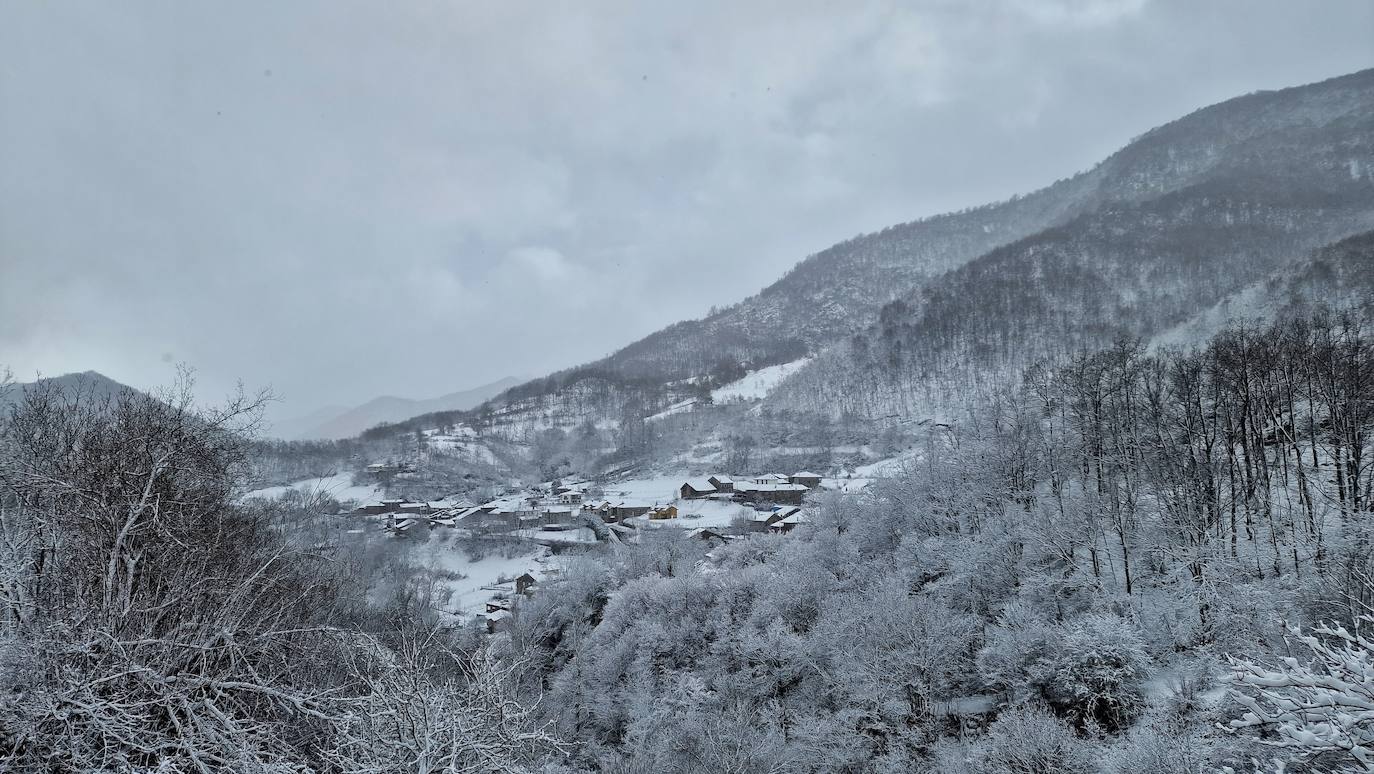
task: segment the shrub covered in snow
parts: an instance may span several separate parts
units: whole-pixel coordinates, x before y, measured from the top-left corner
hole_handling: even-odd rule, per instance
[[[987,736],[973,746],[969,755],[970,771],[979,774],[1088,774],[1095,771],[1091,744],[1077,737],[1071,727],[1045,709],[1030,706],[1006,711],[989,727]]]
[[[1143,705],[1142,683],[1148,672],[1149,658],[1132,623],[1117,616],[1093,615],[1075,621],[1065,628],[1057,651],[1031,666],[1031,676],[1051,705],[1086,723],[1094,723],[1110,730],[1124,727]]]

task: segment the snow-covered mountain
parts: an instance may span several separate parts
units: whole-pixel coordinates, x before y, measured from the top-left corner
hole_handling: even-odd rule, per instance
[[[1246,96],[1198,112],[1147,134],[1093,170],[1098,182],[1097,205],[1067,221],[991,251],[924,284],[884,308],[877,322],[861,335],[831,349],[772,397],[782,405],[832,412],[850,411],[869,416],[907,417],[935,411],[975,390],[1012,382],[1028,364],[1106,346],[1119,336],[1151,337],[1182,324],[1267,275],[1294,270],[1314,250],[1374,228],[1374,69],[1313,85]]]
[[[678,322],[598,361],[516,386],[462,416],[445,414],[404,424],[405,430],[462,420],[483,433],[524,444],[548,428],[618,428],[684,405],[708,406],[713,393],[755,371],[787,363],[806,363],[774,387],[764,400],[772,409],[876,418],[933,414],[939,401],[1013,376],[1029,362],[1107,343],[1118,335],[1156,336],[1181,325],[1256,281],[1296,265],[1322,247],[1374,228],[1374,69],[1313,84],[1243,96],[1206,108],[1146,133],[1090,170],[1025,196],[987,206],[906,223],[850,240],[810,256],[759,294],[701,320]]]
[[[1296,265],[1285,266],[1225,297],[1221,301],[1151,338],[1153,348],[1188,347],[1209,339],[1228,326],[1241,323],[1259,326],[1294,317],[1321,307],[1336,311],[1354,308],[1374,311],[1374,231],[1359,234],[1321,248]]]

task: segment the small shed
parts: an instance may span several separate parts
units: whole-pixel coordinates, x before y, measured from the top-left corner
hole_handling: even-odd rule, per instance
[[[508,610],[498,610],[489,613],[484,616],[488,633],[494,634],[498,632],[507,630],[510,624],[511,614]]]

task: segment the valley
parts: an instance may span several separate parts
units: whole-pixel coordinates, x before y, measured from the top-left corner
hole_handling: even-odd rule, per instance
[[[643,10],[544,9],[556,26],[509,9],[396,8],[363,30],[345,24],[361,7],[299,21],[308,45],[254,21],[254,55],[229,67],[218,48],[114,85],[97,103],[172,91],[182,135],[128,130],[107,154],[121,168],[118,186],[26,176],[63,201],[48,217],[12,217],[15,251],[86,233],[65,208],[95,191],[84,217],[100,235],[42,287],[64,289],[63,317],[6,317],[29,364],[92,359],[144,375],[127,385],[92,369],[21,382],[0,371],[0,771],[128,773],[749,774],[1356,774],[1374,772],[1374,68],[1248,94],[1220,75],[1205,93],[1234,95],[1186,113],[1135,72],[1148,66],[1117,25],[1166,48],[1186,43],[1157,4],[940,7],[904,26],[888,6],[751,41],[732,33],[810,14],[713,10],[694,36],[617,26]],[[1099,128],[1152,97],[1170,113],[1087,163],[1046,137],[1070,101]],[[1022,145],[1080,161],[1018,195],[975,183]],[[291,410],[270,390],[199,383],[182,351],[288,379]],[[902,216],[910,202],[943,202],[942,210],[775,262],[813,234]],[[1102,83],[1081,95],[1037,69],[1063,55]],[[277,199],[276,147],[291,147],[303,188]],[[1290,54],[1277,33],[1242,52],[1270,67]],[[1017,112],[980,105],[1004,80],[1018,84]],[[335,81],[314,48],[332,40],[352,76]],[[252,196],[228,197],[208,174],[221,160]],[[65,147],[102,124],[81,114],[77,130],[32,132]],[[124,273],[122,261],[161,250],[180,261]],[[311,123],[328,116],[328,132],[267,130],[284,116]],[[119,207],[168,190],[176,201],[129,215]],[[980,48],[1010,29],[1031,29],[1019,48]],[[1034,159],[997,175],[1014,183],[1046,168]],[[1269,24],[1312,24],[1319,11],[1265,17]],[[214,162],[176,157],[203,136]],[[959,209],[960,197],[990,189],[1005,198]],[[1222,58],[1195,54],[1188,72],[1199,79]],[[959,18],[951,46],[924,31]],[[371,88],[366,110],[335,111]],[[118,355],[108,332],[139,347]]]

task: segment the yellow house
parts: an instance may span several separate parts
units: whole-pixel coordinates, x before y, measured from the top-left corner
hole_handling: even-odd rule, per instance
[[[678,518],[678,509],[674,504],[651,510],[648,515],[650,519],[658,520]]]

